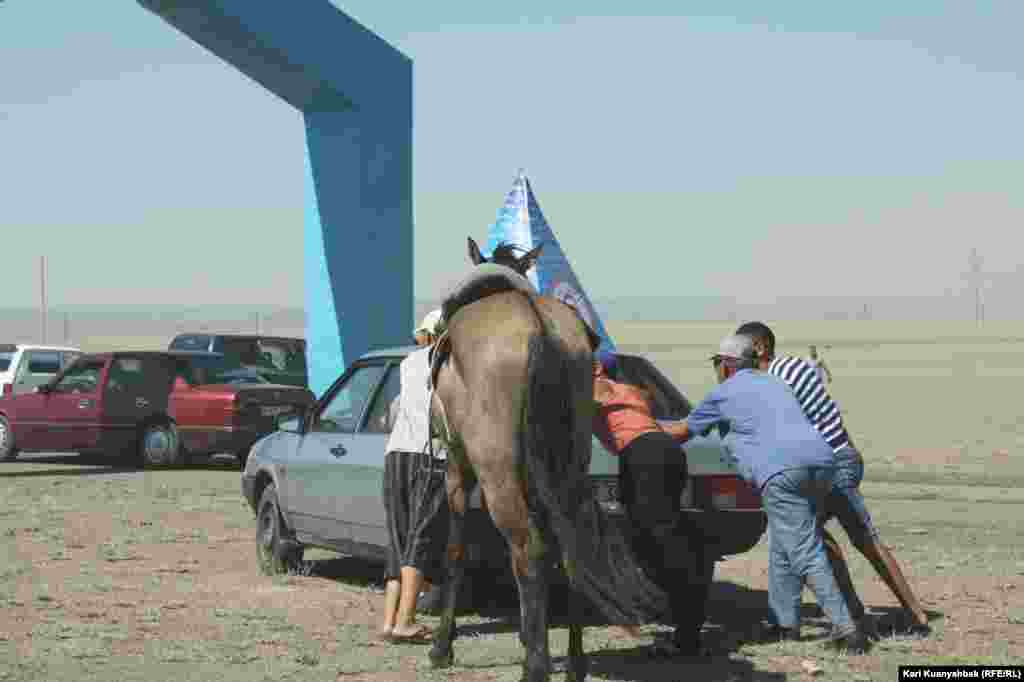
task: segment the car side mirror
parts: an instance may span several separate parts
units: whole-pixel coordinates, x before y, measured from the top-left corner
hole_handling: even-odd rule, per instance
[[[299,416],[289,416],[280,418],[277,422],[277,429],[281,431],[298,434],[301,433],[302,418]]]

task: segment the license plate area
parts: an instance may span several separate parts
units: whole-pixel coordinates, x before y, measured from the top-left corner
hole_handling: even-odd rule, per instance
[[[622,509],[617,477],[592,477],[595,497],[602,506],[614,510]],[[693,477],[689,477],[681,495],[680,504],[682,509],[692,508],[694,504]]]

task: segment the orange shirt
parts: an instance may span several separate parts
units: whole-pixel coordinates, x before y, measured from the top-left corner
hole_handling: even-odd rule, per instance
[[[643,392],[634,386],[610,380],[596,361],[594,369],[596,411],[593,423],[594,433],[612,454],[618,455],[634,440],[641,435],[661,429],[651,414],[649,405]]]

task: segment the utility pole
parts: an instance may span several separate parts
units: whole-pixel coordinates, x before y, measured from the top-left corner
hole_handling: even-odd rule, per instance
[[[976,248],[972,248],[969,257],[969,277],[974,293],[975,319],[977,324],[982,324],[984,317],[984,310],[982,300],[982,281],[983,277],[982,273],[983,261]]]
[[[41,343],[45,344],[47,335],[47,310],[46,287],[46,255],[40,256],[40,329]]]

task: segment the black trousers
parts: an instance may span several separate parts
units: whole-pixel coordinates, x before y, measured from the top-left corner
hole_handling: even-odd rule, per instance
[[[445,581],[445,557],[448,538],[449,512],[446,491],[446,461],[432,458],[428,453],[393,452],[386,454],[383,487],[383,496],[390,542],[385,571],[385,580],[400,578],[400,567],[409,566],[418,569],[427,579],[437,586]]]
[[[620,458],[620,494],[631,523],[633,549],[648,569],[650,577],[670,595],[672,618],[678,637],[697,637],[705,620],[707,599],[713,573],[714,559],[705,552],[705,541],[700,531],[686,522],[681,511],[681,496],[687,476],[685,452],[673,439],[663,432],[652,432],[639,436],[622,451]]]

